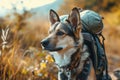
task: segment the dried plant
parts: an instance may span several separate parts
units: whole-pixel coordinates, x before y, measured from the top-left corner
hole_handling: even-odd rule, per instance
[[[8,43],[7,40],[8,35],[9,31],[9,27],[7,25],[6,29],[2,29],[2,33],[1,38],[3,42],[2,43],[2,50],[4,50],[7,46]]]

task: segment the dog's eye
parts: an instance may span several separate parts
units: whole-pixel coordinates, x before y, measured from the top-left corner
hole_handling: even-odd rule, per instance
[[[60,31],[59,30],[56,34],[56,35],[61,36],[65,34],[64,32]]]

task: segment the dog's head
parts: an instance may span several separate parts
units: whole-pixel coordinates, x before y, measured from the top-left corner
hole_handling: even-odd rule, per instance
[[[49,34],[46,38],[41,41],[41,46],[42,44],[43,49],[47,50],[51,52],[52,51],[65,51],[76,46],[78,46],[79,43],[77,42],[80,40],[81,36],[80,32],[81,30],[81,24],[79,10],[77,8],[73,8],[67,19],[64,22],[60,21],[60,19],[58,15],[54,10],[50,10],[49,17],[49,18],[51,25],[49,30]]]

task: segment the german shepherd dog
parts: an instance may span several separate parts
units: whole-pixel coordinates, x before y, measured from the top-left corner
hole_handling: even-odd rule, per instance
[[[61,21],[59,16],[58,15],[55,11],[51,9],[49,14],[49,18],[51,25],[49,30],[49,34],[46,38],[41,41],[41,44],[43,49],[48,51],[53,57],[58,68],[58,80],[87,80],[87,78],[89,74],[89,69],[84,66],[88,65],[89,67],[90,62],[89,55],[90,55],[87,47],[84,43],[83,36],[81,33],[82,23],[81,25],[80,12],[78,9],[79,8],[73,8],[68,17],[65,21]]]

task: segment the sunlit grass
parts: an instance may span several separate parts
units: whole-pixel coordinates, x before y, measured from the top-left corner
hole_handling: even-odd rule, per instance
[[[46,80],[50,79],[52,80],[56,80],[56,74],[57,70],[54,66],[53,68],[53,62],[52,58],[48,55],[47,54],[46,52],[41,49],[40,41],[47,35],[48,31],[48,24],[47,26],[46,22],[40,22],[39,24],[35,23],[27,22],[20,24],[26,19],[20,20],[22,19],[18,19],[22,16],[18,14],[14,17],[16,18],[15,20],[17,21],[13,21],[9,26],[6,26],[7,21],[2,23],[0,34],[1,38],[0,39],[1,44],[0,49],[1,54],[0,55],[0,80]]]

